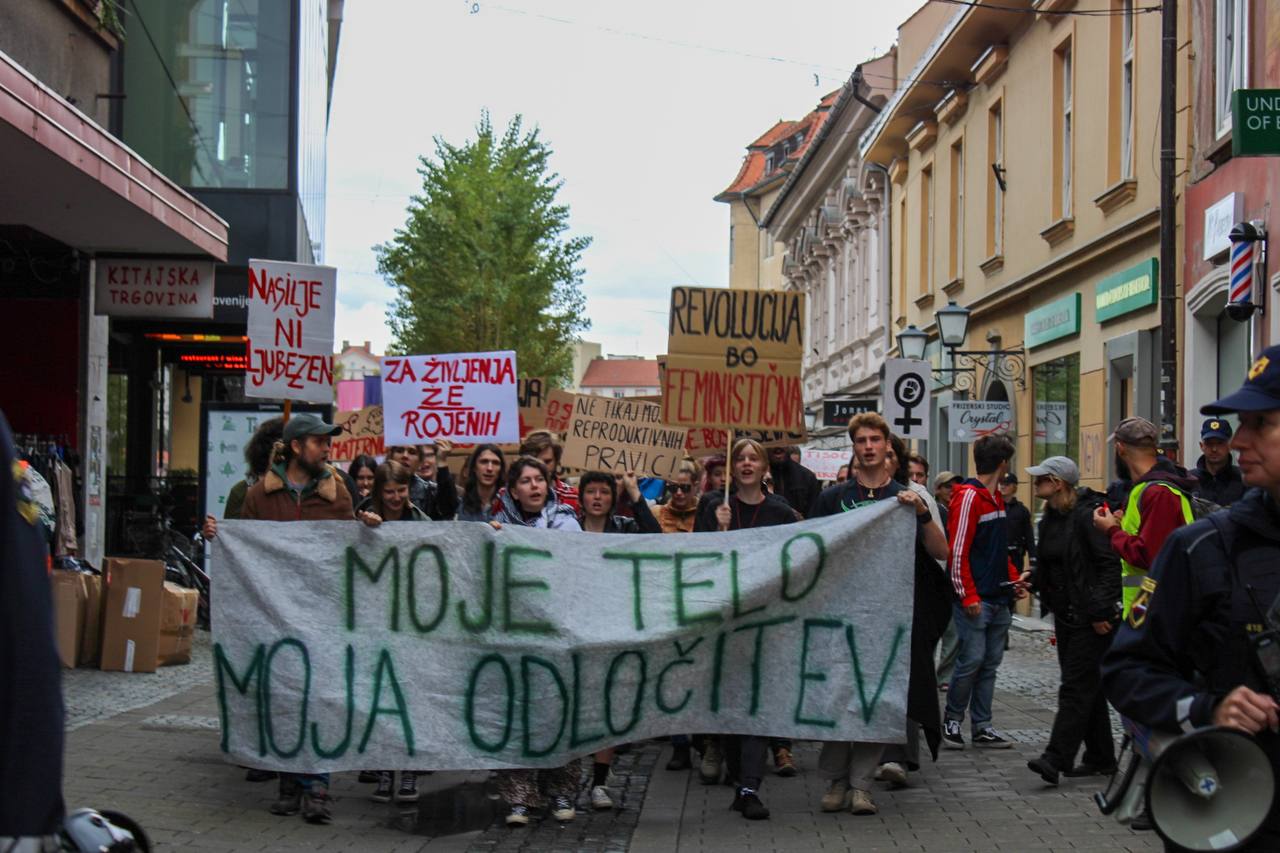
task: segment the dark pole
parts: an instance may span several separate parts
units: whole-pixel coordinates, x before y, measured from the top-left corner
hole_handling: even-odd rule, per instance
[[[1161,309],[1160,446],[1169,451],[1175,451],[1179,445],[1177,427],[1177,363],[1176,356],[1178,311],[1175,212],[1176,81],[1177,33],[1177,0],[1162,0],[1160,167],[1160,303]]]

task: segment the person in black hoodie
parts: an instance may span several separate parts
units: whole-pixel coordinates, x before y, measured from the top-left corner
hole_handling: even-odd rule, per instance
[[[1009,557],[1020,572],[1035,565],[1036,554],[1036,544],[1031,511],[1017,499],[1018,478],[1012,471],[1002,478],[1000,486],[1005,502]],[[1028,556],[1031,560],[1031,566],[1026,565]]]
[[[1230,506],[1243,497],[1245,488],[1240,469],[1233,462],[1229,443],[1233,433],[1230,423],[1220,417],[1211,417],[1202,424],[1200,443],[1201,455],[1192,474],[1199,481],[1193,492],[1196,496],[1222,507]]]
[[[1032,582],[1046,608],[1054,614],[1061,679],[1057,710],[1048,744],[1041,756],[1028,762],[1028,767],[1051,785],[1058,784],[1060,773],[1072,777],[1109,774],[1115,770],[1116,760],[1108,708],[1101,682],[1101,660],[1110,646],[1120,616],[1121,574],[1119,559],[1106,536],[1092,525],[1093,511],[1104,504],[1105,496],[1088,488],[1077,488],[1080,470],[1068,457],[1055,456],[1025,470],[1034,480],[1036,496],[1046,502],[1039,528],[1039,558]],[[1082,742],[1085,748],[1082,763],[1077,766],[1074,758]]]
[[[821,486],[815,474],[789,456],[790,447],[775,447],[770,450],[770,472],[772,476],[772,491],[785,498],[795,511],[806,517],[810,514],[813,505],[821,491]]]
[[[608,533],[661,533],[662,529],[640,491],[636,474],[629,471],[623,476],[621,482],[629,499],[634,517],[612,514],[618,502],[617,481],[613,474],[599,471],[589,471],[580,478],[578,487],[579,519],[583,532]]]

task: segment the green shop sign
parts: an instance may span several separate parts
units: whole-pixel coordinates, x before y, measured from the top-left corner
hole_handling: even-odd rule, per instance
[[[1157,299],[1158,261],[1152,258],[1124,271],[1108,277],[1096,285],[1096,321],[1100,323],[1155,304]]]
[[[1075,293],[1046,304],[1026,314],[1024,322],[1024,342],[1029,349],[1058,339],[1079,333],[1081,328],[1081,294]]]
[[[1280,89],[1239,89],[1232,92],[1232,156],[1253,156],[1280,155]]]

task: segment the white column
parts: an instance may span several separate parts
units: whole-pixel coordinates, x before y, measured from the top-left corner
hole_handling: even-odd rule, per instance
[[[84,524],[84,533],[80,543],[80,556],[101,569],[104,556],[106,519],[107,411],[108,345],[109,317],[96,315],[94,299],[95,262],[91,260],[88,265],[88,273],[83,302],[85,310],[83,335],[85,360],[80,393],[80,447],[82,451]]]

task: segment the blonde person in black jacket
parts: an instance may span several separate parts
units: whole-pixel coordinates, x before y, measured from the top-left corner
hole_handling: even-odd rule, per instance
[[[1116,763],[1109,712],[1101,681],[1101,662],[1112,641],[1119,622],[1121,591],[1121,565],[1105,534],[1093,527],[1092,514],[1105,502],[1105,496],[1088,488],[1077,488],[1080,474],[1074,461],[1058,455],[1025,470],[1034,480],[1036,497],[1046,501],[1038,532],[1038,559],[1033,584],[1045,608],[1054,614],[1061,678],[1058,706],[1049,742],[1041,757],[1028,761],[1028,767],[1051,785],[1058,784],[1060,774],[1072,777],[1110,774]],[[1085,748],[1081,765],[1075,765],[1075,758],[1082,742]]]

